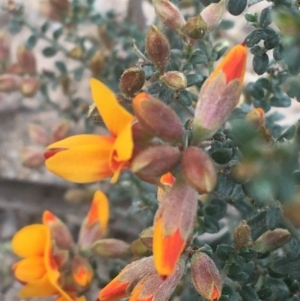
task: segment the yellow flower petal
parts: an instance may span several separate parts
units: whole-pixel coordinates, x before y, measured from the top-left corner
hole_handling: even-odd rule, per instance
[[[34,224],[25,227],[18,231],[14,236],[12,240],[12,248],[15,253],[20,257],[39,256],[43,256],[46,243],[47,239],[47,234],[48,228],[44,225]]]
[[[13,268],[15,276],[20,282],[24,282],[26,283],[35,281],[43,277],[46,273],[46,268],[44,262],[44,260],[42,256],[34,256],[32,257],[26,258],[17,263]]]
[[[108,141],[112,140],[112,137],[108,136],[104,136],[89,134],[80,134],[82,135],[77,135],[71,136],[65,139],[53,143],[47,147],[47,149],[64,148],[68,149],[71,148],[80,146],[84,145],[101,144],[107,139]]]
[[[108,199],[104,193],[99,190],[95,192],[91,206],[89,212],[87,216],[87,222],[89,227],[93,225],[96,222],[100,222],[102,233],[106,230],[109,218],[109,203]]]
[[[106,137],[98,136],[101,138],[101,142],[97,144],[77,146],[67,150],[63,150],[58,152],[46,160],[46,167],[55,174],[67,180],[78,183],[86,183],[101,180],[112,175],[112,172],[109,166],[109,159],[113,144],[113,140]]]
[[[105,124],[114,137],[118,136],[122,131],[124,127],[133,122],[134,116],[132,115],[121,106],[117,100],[113,92],[109,88],[99,81],[92,78],[90,81],[92,96],[94,101]]]
[[[51,296],[57,293],[56,289],[50,282],[47,275],[46,274],[43,278],[27,284],[23,287],[19,293],[19,297],[23,298],[38,297],[42,297]]]

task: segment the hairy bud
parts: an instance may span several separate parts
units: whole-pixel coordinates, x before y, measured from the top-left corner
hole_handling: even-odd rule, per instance
[[[91,70],[93,75],[94,76],[96,77],[100,75],[104,67],[105,63],[105,59],[103,54],[102,51],[99,50],[95,52],[90,61],[89,64]]]
[[[21,83],[19,88],[21,93],[24,97],[33,97],[37,92],[39,88],[39,83],[38,79],[33,77],[28,77],[30,78],[24,78]]]
[[[0,92],[8,92],[6,93],[12,92],[18,90],[20,83],[20,77],[10,74],[2,74],[4,75],[0,75]]]
[[[123,72],[123,73],[120,80],[120,90],[124,93],[130,96],[131,96],[137,93],[143,87],[145,80],[145,74],[144,70],[138,67],[131,67]]]
[[[170,46],[169,42],[167,38],[162,31],[159,30],[156,26],[152,25],[147,34],[145,47],[149,58],[161,74],[163,74],[166,66],[168,63],[170,56]]]
[[[144,245],[144,246],[150,250],[152,250],[153,242],[153,227],[149,227],[142,231],[139,236],[140,238],[140,239]]]
[[[265,122],[265,114],[263,109],[259,108],[254,108],[250,112],[249,111],[245,117],[245,120],[252,124],[257,128],[263,126]]]
[[[32,51],[28,49],[27,48],[24,44],[20,44],[17,49],[17,61],[20,66],[25,73],[34,74],[36,73],[36,60]]]
[[[129,255],[130,251],[130,246],[125,242],[121,240],[110,238],[106,239],[101,239],[95,242],[92,247],[93,251],[99,255],[99,256],[107,258],[121,258],[126,256]]]
[[[206,33],[207,29],[207,27],[206,23],[203,19],[201,15],[197,15],[197,16],[189,18],[187,22],[183,28],[182,27],[182,32],[192,39],[200,39],[204,37]]]
[[[246,221],[242,221],[242,223],[235,228],[233,236],[235,244],[236,244],[236,249],[240,249],[241,247],[249,245],[252,241],[251,234],[251,230]]]
[[[187,81],[186,77],[183,73],[176,71],[168,71],[170,72],[166,72],[164,75],[160,77],[161,81],[167,85],[170,88],[174,90],[179,91],[185,89],[187,86]]]
[[[205,23],[207,27],[208,32],[212,30],[218,26],[221,21],[226,10],[226,2],[225,0],[221,0],[217,3],[212,3],[208,6],[204,8],[200,15]]]

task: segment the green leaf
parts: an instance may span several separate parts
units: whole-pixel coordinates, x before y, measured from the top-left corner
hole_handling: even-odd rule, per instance
[[[221,244],[217,246],[216,253],[217,257],[223,261],[226,261],[234,251],[234,248],[232,246],[225,244]]]
[[[161,82],[157,81],[155,82],[149,86],[148,87],[148,92],[153,95],[159,93],[163,88],[163,86]]]
[[[291,103],[291,99],[288,96],[284,95],[283,96],[279,98],[275,96],[271,97],[270,102],[271,106],[276,107],[290,107]]]
[[[191,93],[186,90],[182,91],[181,91],[179,96],[178,99],[181,104],[185,106],[191,106],[192,102],[192,97]]]
[[[265,28],[266,27],[272,23],[272,16],[271,14],[272,10],[272,6],[271,6],[264,8],[261,13],[259,22],[261,27]]]
[[[79,67],[74,73],[74,79],[77,81],[81,81],[82,77],[83,77],[84,69],[81,67]]]
[[[26,48],[30,50],[32,50],[35,46],[37,44],[38,38],[36,35],[32,35],[27,39],[26,44]]]
[[[260,299],[264,300],[269,298],[272,294],[272,289],[269,287],[262,287],[258,292],[257,290],[257,294]]]
[[[22,28],[22,23],[19,19],[15,17],[15,18],[10,19],[7,26],[8,30],[11,35],[14,35],[20,32]]]
[[[248,47],[251,48],[255,45],[259,43],[260,41],[266,37],[266,33],[261,29],[258,29],[253,31],[246,37],[245,42]]]
[[[57,52],[57,50],[53,47],[47,47],[43,49],[42,52],[45,57],[53,57]]]
[[[266,225],[267,225],[269,230],[273,230],[279,226],[281,219],[281,210],[277,207],[270,207],[272,208],[268,209],[266,216]]]
[[[249,286],[244,286],[240,292],[239,292],[241,296],[243,301],[259,301],[259,299],[256,293],[253,288],[252,288]]]
[[[260,56],[256,55],[255,55],[252,62],[253,70],[259,75],[261,75],[267,71],[269,64],[269,58],[267,54],[265,53]]]
[[[223,148],[216,150],[211,153],[211,156],[214,161],[219,164],[225,164],[229,162],[232,158],[234,153],[232,148]]]
[[[247,86],[247,90],[250,92],[251,96],[255,98],[256,99],[260,100],[264,98],[264,90],[261,88],[255,83],[249,83]]]
[[[47,20],[46,23],[45,21],[41,27],[41,31],[42,33],[46,33],[47,29],[48,31],[49,26],[49,22]]]
[[[245,9],[247,5],[247,0],[229,0],[228,2],[227,9],[228,7],[228,12],[233,15],[236,16],[240,15]]]
[[[254,15],[250,13],[245,13],[245,16],[244,14],[245,19],[249,22],[256,23],[257,21],[257,13],[254,14]]]
[[[158,98],[164,102],[168,104],[171,103],[171,99],[172,100],[174,95],[174,91],[168,88],[163,88],[159,93]]]
[[[53,39],[57,40],[62,34],[63,33],[63,29],[64,29],[62,25],[61,27],[54,31],[53,34]]]
[[[188,74],[186,77],[187,81],[187,85],[188,87],[199,84],[203,81],[203,77],[199,74]]]
[[[272,49],[278,45],[280,40],[279,35],[275,32],[273,32],[269,34],[266,38],[264,42],[264,45],[266,49]]]
[[[67,69],[65,64],[61,61],[57,61],[56,60],[55,65],[59,71],[63,74],[66,74],[67,73]]]

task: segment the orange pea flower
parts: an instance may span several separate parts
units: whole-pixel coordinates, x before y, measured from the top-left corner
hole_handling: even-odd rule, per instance
[[[193,127],[194,129],[193,138],[198,142],[206,139],[213,135],[226,120],[234,109],[238,103],[242,88],[243,80],[245,72],[247,56],[247,47],[243,44],[239,44],[231,49],[211,75],[207,79],[201,88],[201,89],[196,107]]]
[[[95,79],[91,79],[90,83],[92,92],[92,96],[104,122],[111,135],[99,135],[85,134],[72,136],[52,144],[48,147],[49,151],[45,152],[46,166],[53,173],[69,181],[79,183],[86,183],[98,181],[108,177],[112,176],[111,183],[116,182],[122,170],[128,168],[128,163],[132,156],[134,146],[132,136],[132,124],[135,117],[125,110],[118,102],[113,92],[103,84]]]

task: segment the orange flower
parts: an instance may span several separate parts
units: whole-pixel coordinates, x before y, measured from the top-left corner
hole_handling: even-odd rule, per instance
[[[186,245],[186,243],[193,229],[194,221],[197,209],[197,192],[186,183],[183,179],[179,178],[166,194],[159,207],[154,219],[153,250],[154,261],[155,267],[159,275],[164,278],[168,277],[173,274],[177,263]]]
[[[113,176],[111,182],[116,182],[122,170],[128,168],[128,163],[133,153],[132,124],[135,118],[120,105],[112,91],[103,84],[95,79],[91,79],[90,83],[92,91],[92,95],[97,107],[106,126],[110,132],[110,135],[98,136],[100,135],[85,134],[73,136],[54,143],[48,146],[49,151],[45,152],[46,166],[53,173],[67,180],[78,183],[86,183],[98,181],[108,177]]]
[[[170,190],[175,181],[175,177],[173,176],[171,172],[167,172],[167,173],[162,176],[161,176],[160,180],[161,186],[158,186],[157,193],[157,199],[160,204],[165,196],[166,192]]]
[[[23,228],[14,235],[12,242],[12,247],[14,252],[19,256],[25,258],[17,263],[13,266],[15,276],[20,282],[25,284],[18,295],[22,298],[52,296],[58,293],[58,286],[57,282],[60,276],[58,269],[52,255],[52,250],[50,234],[50,230],[46,225],[34,224]]]
[[[226,120],[234,109],[238,103],[241,92],[246,65],[247,55],[247,49],[243,43],[232,48],[219,65],[207,79],[201,88],[195,112],[194,125],[194,132],[193,136],[196,141],[201,141],[206,139],[213,135]]]

